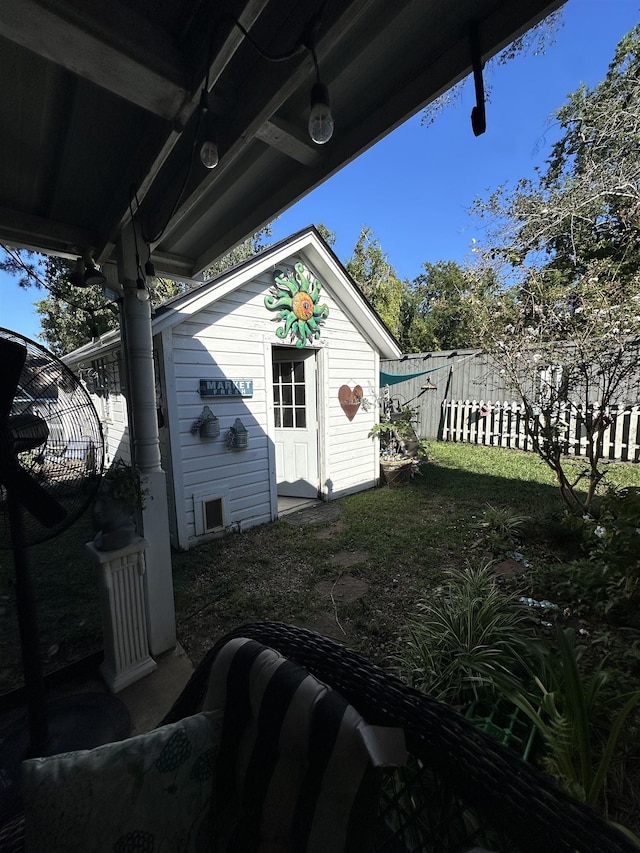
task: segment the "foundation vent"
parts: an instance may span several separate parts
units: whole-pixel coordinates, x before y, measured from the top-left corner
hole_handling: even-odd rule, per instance
[[[199,493],[193,493],[193,503],[195,534],[197,536],[223,532],[229,523],[227,516],[228,498],[228,489],[207,490]]]
[[[224,526],[223,503],[223,498],[217,497],[203,500],[202,506],[203,510],[203,514],[204,532],[207,533],[222,529]]]

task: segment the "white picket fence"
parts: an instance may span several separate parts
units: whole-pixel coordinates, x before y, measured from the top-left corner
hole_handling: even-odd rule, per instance
[[[443,401],[442,424],[442,440],[505,447],[533,451],[532,439],[526,428],[527,416],[521,403],[462,400],[452,401]],[[640,405],[619,405],[610,407],[608,411],[611,421],[604,434],[598,457],[611,460],[640,462]],[[566,455],[585,456],[587,443],[582,407],[567,406],[560,419],[566,424],[561,435]],[[595,406],[589,409],[595,415],[599,410]]]

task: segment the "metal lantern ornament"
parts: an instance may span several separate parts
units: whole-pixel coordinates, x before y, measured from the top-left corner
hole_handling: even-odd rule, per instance
[[[219,418],[214,415],[209,406],[205,406],[200,416],[201,422],[199,429],[199,433],[200,437],[211,438],[215,438],[219,436],[220,432]]]
[[[235,446],[240,449],[248,447],[248,431],[239,418],[237,418],[234,423],[235,442]]]
[[[220,426],[218,417],[214,414],[208,406],[204,406],[202,411],[192,425],[191,430],[192,434],[197,434],[202,438],[215,438],[219,436],[220,432]]]
[[[248,431],[239,418],[236,418],[235,422],[229,429],[227,433],[227,442],[229,449],[245,449],[248,445]]]

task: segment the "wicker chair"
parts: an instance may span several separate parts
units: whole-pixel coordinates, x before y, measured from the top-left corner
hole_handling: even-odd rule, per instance
[[[380,853],[460,853],[476,848],[504,853],[637,853],[638,848],[614,827],[558,788],[550,779],[446,705],[405,685],[402,681],[329,638],[304,629],[278,623],[267,622],[244,625],[218,641],[206,655],[161,725],[172,723],[199,712],[206,693],[211,665],[220,650],[233,638],[246,637],[271,648],[340,693],[370,725],[403,728],[410,757],[406,767],[385,770],[378,814],[375,848]],[[0,831],[0,852],[19,853],[24,827],[19,818]]]
[[[222,639],[206,655],[162,724],[173,722],[198,711],[205,695],[211,663],[221,647],[232,637],[247,637],[272,648],[339,692],[371,725],[403,727],[411,760],[406,768],[387,771],[380,807],[376,850],[388,853],[460,853],[476,847],[501,853],[612,853],[637,852],[638,848],[614,827],[557,787],[550,779],[447,706],[407,686],[402,681],[329,638],[304,629],[278,623],[268,622],[244,625]]]

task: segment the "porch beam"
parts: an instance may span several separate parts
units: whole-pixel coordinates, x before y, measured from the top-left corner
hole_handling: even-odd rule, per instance
[[[316,166],[321,162],[322,157],[317,148],[310,140],[308,135],[303,134],[296,128],[284,120],[274,116],[263,124],[256,132],[256,137],[270,146],[305,166],[312,167]]]
[[[33,0],[3,0],[0,4],[0,34],[18,44],[142,108],[169,121],[175,121],[189,95],[189,78],[168,35],[116,0],[101,0],[97,3],[90,0],[77,7],[75,18],[64,18]],[[138,38],[144,31],[144,40]]]
[[[53,252],[62,257],[77,257],[80,248],[98,246],[99,236],[91,231],[61,223],[53,220],[0,207],[0,242],[34,251]]]
[[[199,106],[201,91],[205,83],[204,77],[187,100],[183,103],[178,120],[174,122],[154,160],[148,167],[144,176],[137,184],[136,197],[138,203],[142,204],[161,170],[173,151],[181,136],[183,128]],[[245,38],[242,32],[235,26],[230,26],[221,43],[212,56],[208,69],[209,90],[211,93],[220,78],[231,62]],[[130,219],[129,210],[111,208],[106,213],[103,224],[103,231],[108,234],[104,254],[105,259],[117,239],[117,234],[126,226]],[[239,20],[245,29],[250,29],[268,5],[269,0],[247,0]],[[131,175],[127,175],[114,198],[130,197]]]

